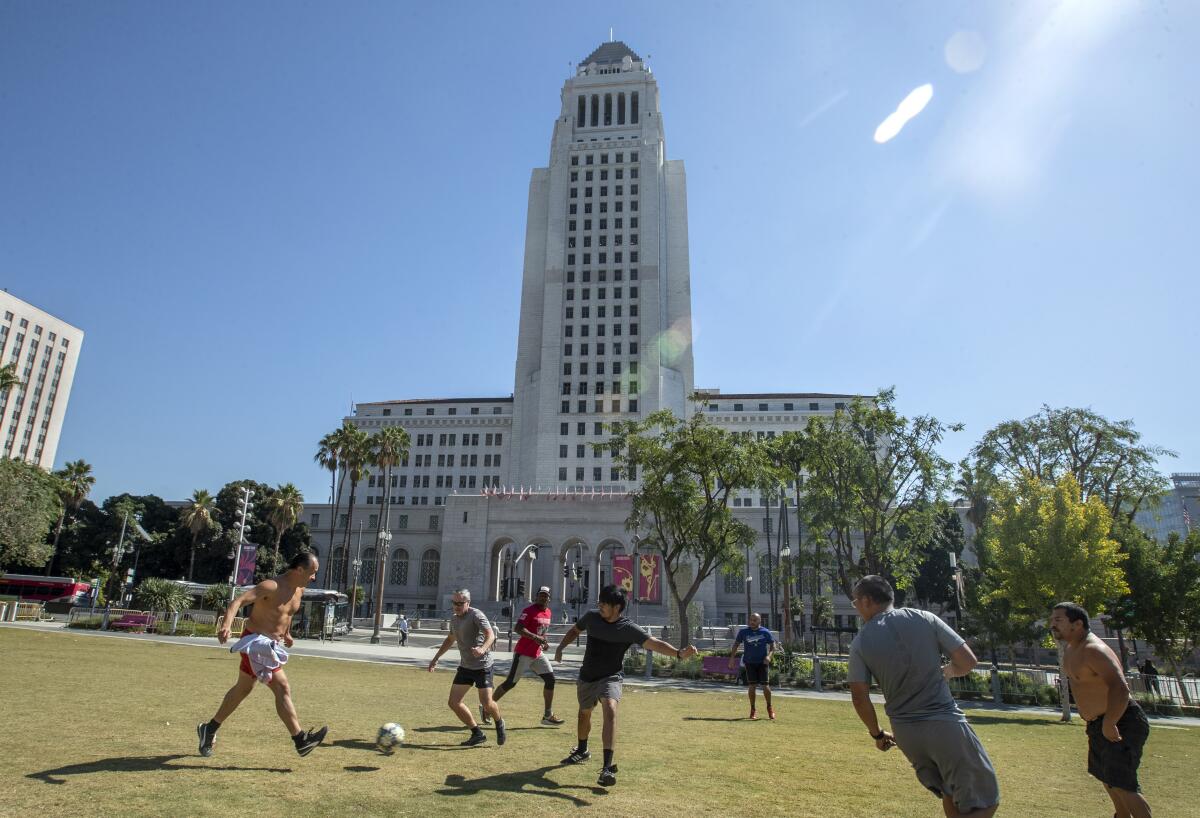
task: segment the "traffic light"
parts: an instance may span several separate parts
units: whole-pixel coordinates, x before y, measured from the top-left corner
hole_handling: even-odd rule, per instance
[[[566,564],[564,564],[563,569],[563,574],[564,578],[570,578],[570,567]]]
[[[523,579],[517,579],[516,584],[516,598],[521,599],[525,598],[526,594],[526,581]]]
[[[502,616],[508,617],[512,615],[512,610],[511,606],[505,606],[501,611]]]

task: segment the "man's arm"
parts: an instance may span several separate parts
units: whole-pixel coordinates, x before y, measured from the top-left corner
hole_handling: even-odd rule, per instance
[[[1121,738],[1117,723],[1124,714],[1130,700],[1130,692],[1122,670],[1114,655],[1096,644],[1088,644],[1084,650],[1084,665],[1097,674],[1105,685],[1107,690],[1105,714],[1103,718],[1102,731],[1106,739],[1113,742],[1119,742]]]
[[[232,623],[238,611],[243,607],[264,598],[277,588],[277,583],[273,580],[265,580],[247,590],[231,602],[224,614],[221,627],[217,630],[217,636],[219,643],[224,644],[230,636]]]
[[[531,631],[519,622],[514,625],[514,633],[520,637],[525,637],[539,643],[544,647],[548,647],[548,640]]]
[[[483,657],[488,651],[496,639],[496,631],[489,627],[482,627],[485,636],[483,644],[472,649],[472,654],[478,658]]]
[[[681,650],[676,648],[669,643],[653,637],[649,637],[641,644],[644,649],[660,653],[666,655],[673,655],[677,658],[684,659],[696,654],[698,650],[694,644]]]
[[[743,635],[741,631],[739,631],[730,650],[729,657],[729,666],[734,667],[738,648],[742,641]]]
[[[853,706],[859,718],[867,728],[876,745],[877,749],[885,751],[895,744],[892,734],[880,728],[876,711],[871,701],[869,692],[870,686],[867,682],[850,682],[849,685]]]
[[[978,661],[970,646],[964,643],[949,654],[950,663],[942,667],[943,675],[947,680],[967,675],[976,667]]]
[[[442,655],[448,651],[455,641],[455,634],[450,632],[431,660],[427,669],[432,673]]]
[[[573,625],[563,637],[556,649],[555,654],[555,662],[561,662],[564,648],[568,646],[575,641],[582,632],[577,626]]]

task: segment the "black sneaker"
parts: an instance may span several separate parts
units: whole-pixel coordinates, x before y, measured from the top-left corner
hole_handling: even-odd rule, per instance
[[[475,746],[486,742],[486,736],[481,732],[475,732],[466,740],[460,743],[460,746]]]
[[[504,722],[502,719],[495,722],[497,744],[500,746],[504,745],[506,741],[506,731]]]
[[[199,739],[199,754],[204,757],[210,757],[213,753],[213,747],[216,737],[215,732],[211,730],[207,722],[197,726],[197,732]]]
[[[306,756],[314,749],[321,744],[328,731],[327,726],[315,731],[308,731],[305,736],[296,746],[297,751],[301,757]]]
[[[560,762],[562,764],[580,764],[590,759],[590,751],[584,750],[581,752],[577,747],[572,749],[569,755]]]
[[[603,767],[598,779],[598,784],[605,787],[615,785],[616,781],[617,766],[613,765],[609,767]]]

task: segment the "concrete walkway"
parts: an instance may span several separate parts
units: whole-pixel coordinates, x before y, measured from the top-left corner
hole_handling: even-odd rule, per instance
[[[380,644],[370,645],[370,630],[359,628],[350,634],[332,641],[298,640],[289,651],[290,655],[425,668],[445,638],[445,632],[425,631],[410,634],[408,647],[399,647],[395,632],[385,633]],[[0,623],[0,628],[14,628],[100,638],[141,640],[228,651],[212,637],[190,637],[119,633],[80,629],[67,629],[63,621],[34,623]],[[663,688],[709,694],[742,694],[745,689],[737,684],[688,679],[656,678],[647,680],[640,676],[627,676],[625,684],[635,687]],[[1024,714],[1041,717],[1058,715],[1058,709],[995,704],[981,701],[959,701],[960,707],[969,713],[987,713]],[[810,699],[844,702],[849,707],[849,694],[845,692],[820,692],[804,689],[777,688],[772,690],[776,697]],[[583,651],[573,645],[555,669],[557,677],[576,681]],[[1157,726],[1200,728],[1200,718],[1152,716],[1149,721]],[[457,651],[452,649],[439,662],[439,669],[450,670],[457,667]],[[495,662],[506,670],[513,655],[506,651],[493,651]],[[507,639],[497,641],[507,647]]]

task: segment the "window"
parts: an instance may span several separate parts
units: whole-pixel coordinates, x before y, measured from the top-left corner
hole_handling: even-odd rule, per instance
[[[813,402],[808,403],[808,409],[811,411],[819,411],[819,403]]]
[[[426,415],[434,415],[435,411],[434,408],[428,408],[424,411]]]
[[[836,402],[834,405],[835,410],[845,410],[846,406],[845,402]]]
[[[432,531],[437,531],[439,526],[439,519],[438,515],[431,515],[429,518],[429,529]]]
[[[784,403],[784,411],[793,411],[794,409],[794,404],[792,403]]]
[[[560,444],[559,449],[559,458],[566,458],[568,455],[568,446],[565,444]]]
[[[738,411],[739,412],[744,410],[744,407],[742,403],[735,403],[733,409],[734,407],[734,411]]]
[[[425,550],[421,560],[419,583],[420,587],[437,587],[439,581],[440,557],[437,551],[433,549]],[[437,516],[432,516],[430,521],[436,523]],[[436,529],[436,524],[430,527]]]
[[[409,559],[407,550],[400,548],[393,552],[392,560],[389,571],[389,582],[394,585],[407,585],[408,581],[408,561]]]
[[[768,411],[768,404],[766,403],[759,403],[758,406],[758,410],[761,411]]]
[[[407,529],[408,525],[408,514],[402,514],[397,516],[396,528],[400,530]],[[405,498],[400,496],[398,499],[402,505]]]
[[[558,481],[567,481],[567,467],[559,467],[558,472]]]
[[[563,413],[570,413],[570,401],[568,400],[561,401],[560,412]]]
[[[569,423],[563,421],[560,425],[560,434],[565,435],[569,434]]]
[[[413,412],[412,413],[412,408],[405,408],[403,414],[406,416],[411,416]]]
[[[584,467],[577,467],[575,470],[575,479],[578,483],[584,480]]]
[[[320,519],[320,514],[315,513],[310,515],[310,528],[314,529],[319,527]]]
[[[629,402],[629,412],[638,412],[638,401],[635,399],[630,399]]]

